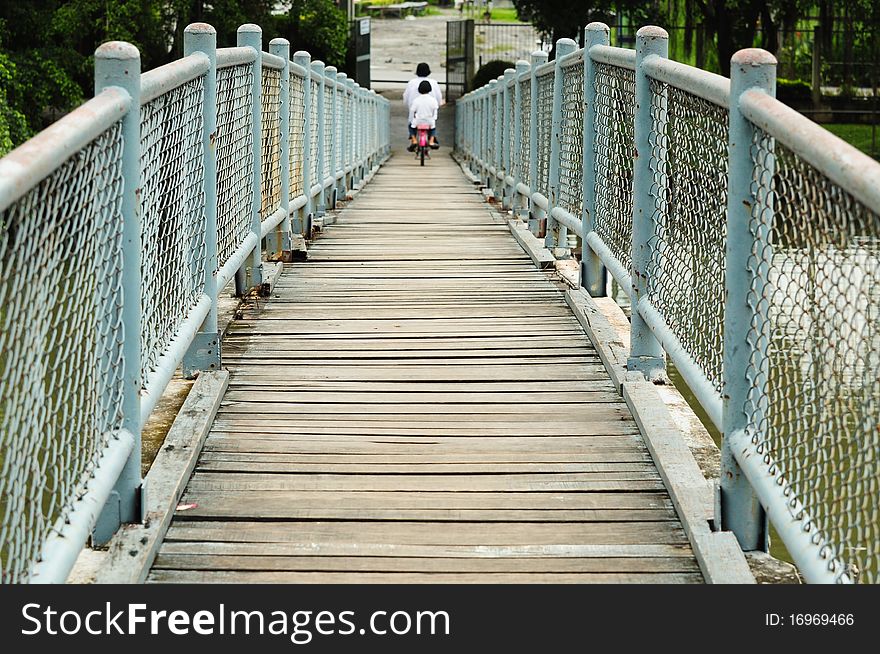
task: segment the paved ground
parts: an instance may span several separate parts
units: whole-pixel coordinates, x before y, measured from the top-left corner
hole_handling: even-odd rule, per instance
[[[459,19],[458,11],[440,9],[443,15],[429,16],[411,19],[390,18],[386,19],[373,18],[371,28],[371,77],[375,80],[395,80],[405,82],[414,75],[416,65],[420,62],[427,62],[432,70],[432,75],[441,83],[445,83],[446,29],[446,21]],[[383,88],[389,85],[385,82],[379,82],[373,86]]]
[[[406,81],[413,77],[418,63],[425,62],[429,64],[434,78],[443,85],[445,81],[446,21],[459,19],[459,13],[454,10],[441,8],[442,15],[430,16],[411,19],[373,19],[371,27],[371,79],[376,80],[371,87],[393,102],[391,115],[392,131],[392,149],[399,152],[404,150],[408,142],[406,127],[406,110],[402,102],[402,95]],[[438,139],[445,147],[453,144],[454,107],[446,104],[441,110],[438,123]],[[381,80],[397,80],[391,82]]]

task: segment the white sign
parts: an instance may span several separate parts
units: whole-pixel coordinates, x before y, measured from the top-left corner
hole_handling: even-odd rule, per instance
[[[370,18],[365,18],[360,20],[359,31],[360,29],[360,35],[365,35],[370,33]]]

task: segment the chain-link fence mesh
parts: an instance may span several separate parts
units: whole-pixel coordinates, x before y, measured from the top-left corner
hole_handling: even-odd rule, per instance
[[[222,267],[244,241],[251,231],[253,187],[252,179],[254,162],[251,107],[252,103],[251,88],[253,81],[253,67],[249,64],[221,68],[217,72],[217,215],[217,238],[218,264]]]
[[[322,184],[325,179],[331,175],[331,161],[334,137],[333,124],[333,114],[332,91],[330,86],[324,82],[322,89],[324,103],[323,110],[324,132],[323,155],[323,163],[321,179],[319,180]]]
[[[722,350],[724,291],[724,270],[728,175],[728,110],[690,93],[654,79],[650,81],[652,127],[649,137],[650,148],[651,194],[654,199],[652,218],[656,235],[650,244],[652,258],[647,267],[648,297],[684,348],[720,394],[722,383]]]
[[[311,88],[310,93],[309,122],[310,120],[310,156],[309,160],[310,184],[313,185],[320,183],[319,177],[318,164],[319,155],[318,146],[319,142],[318,103],[318,93],[322,92],[320,84],[315,79],[310,79]],[[305,189],[307,195],[311,189]]]
[[[634,72],[628,69],[595,61],[595,100],[596,108],[594,129],[595,187],[595,215],[593,219],[593,227],[597,234],[625,269],[631,271],[632,210],[633,206],[632,197],[635,93]]]
[[[337,88],[335,92],[335,135],[334,140],[335,166],[336,170],[333,171],[334,176],[339,171],[344,169],[343,144],[344,122],[343,110],[344,104],[344,93],[341,89]]]
[[[583,90],[584,86],[584,71],[583,60],[579,59],[575,62],[563,67],[561,116],[559,140],[560,149],[559,168],[559,191],[557,205],[576,217],[580,217],[583,205],[583,132],[584,110]]]
[[[537,81],[536,113],[537,139],[534,155],[537,161],[536,177],[532,187],[533,192],[538,192],[545,196],[549,196],[549,178],[553,100],[554,76],[554,70],[552,66],[548,71],[538,76]]]
[[[303,177],[305,112],[304,101],[304,78],[291,71],[289,78],[289,97],[290,101],[289,130],[290,199],[295,199],[303,194]]]
[[[0,576],[5,583],[26,582],[29,571],[53,525],[70,511],[72,501],[85,491],[87,480],[108,440],[108,432],[121,428],[122,408],[121,243],[123,178],[121,125],[115,125],[73,156],[0,215],[0,517]]]
[[[531,122],[531,83],[530,79],[527,75],[524,79],[518,82],[520,91],[520,114],[521,118],[520,125],[520,133],[519,150],[517,154],[518,160],[518,172],[519,180],[528,187],[531,183],[530,174],[531,149],[531,140],[530,136]]]
[[[261,203],[260,217],[263,221],[281,207],[281,203],[281,94],[281,70],[263,66],[261,82]]]
[[[826,558],[839,563],[840,575],[868,583],[880,583],[880,509],[880,466],[877,458],[880,440],[880,214],[868,208],[796,154],[759,129],[752,145],[754,171],[751,231],[757,243],[747,264],[757,279],[747,299],[754,316],[748,338],[754,352],[746,376],[751,387],[746,411],[750,418],[749,431],[760,455],[790,500],[789,509],[816,543],[824,543]],[[797,501],[804,511],[792,508]]]
[[[202,147],[204,77],[199,77],[153,99],[141,107],[141,244],[142,378],[146,384],[148,373],[155,370],[158,362],[199,297],[204,288],[205,225],[204,165]]]
[[[504,140],[501,160],[505,166],[507,175],[512,175],[515,164],[514,142],[515,136],[514,106],[515,102],[515,90],[512,84],[508,87],[505,81],[506,89],[504,96],[503,122],[504,132]]]

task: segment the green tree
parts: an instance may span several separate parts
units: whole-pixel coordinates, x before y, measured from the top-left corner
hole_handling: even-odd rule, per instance
[[[581,30],[590,22],[594,21],[613,22],[616,3],[611,0],[601,0],[597,2],[573,2],[569,0],[512,0],[519,18],[524,21],[530,22],[540,31],[546,34],[552,35],[554,42],[561,38],[576,38]]]
[[[8,92],[15,75],[15,64],[0,50],[0,157],[11,151],[17,145],[26,140],[30,134],[26,118],[22,112],[9,104]]]
[[[290,40],[292,51],[307,50],[314,58],[341,69],[345,66],[349,34],[348,20],[345,13],[337,8],[333,0],[291,0],[289,10],[286,14],[274,16],[273,27],[276,34]]]

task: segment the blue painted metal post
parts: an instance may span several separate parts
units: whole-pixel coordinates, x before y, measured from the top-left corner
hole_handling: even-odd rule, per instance
[[[531,149],[530,166],[530,191],[535,193],[537,176],[537,157],[538,129],[537,125],[538,109],[538,82],[535,69],[548,61],[548,53],[538,49],[531,54],[530,105],[530,132],[529,136]],[[529,217],[529,229],[536,236],[540,234],[544,215],[542,210],[529,201],[530,212]]]
[[[501,180],[502,194],[502,208],[506,210],[512,208],[513,188],[506,183],[506,177],[512,175],[512,158],[511,153],[513,145],[510,135],[510,126],[514,121],[513,111],[511,106],[515,91],[511,86],[516,74],[515,69],[509,68],[504,71],[504,78],[502,82],[502,92],[500,96],[502,104],[502,117],[500,125],[502,136],[501,166],[504,172],[504,176]]]
[[[489,165],[495,168],[495,173],[491,179],[491,187],[495,198],[500,200],[503,192],[503,183],[501,179],[502,159],[502,97],[503,87],[500,78],[490,81],[491,113],[489,118],[492,137],[491,139],[492,154]]]
[[[721,527],[735,534],[743,551],[768,550],[767,515],[730,450],[728,437],[739,430],[746,430],[750,424],[749,391],[754,378],[768,378],[769,364],[765,354],[770,335],[762,335],[762,342],[751,342],[748,336],[755,322],[753,313],[768,311],[761,301],[769,265],[762,262],[766,255],[772,223],[770,197],[754,197],[754,166],[751,150],[756,128],[739,112],[739,99],[746,90],[757,88],[775,97],[776,59],[765,50],[748,49],[737,52],[732,58],[729,118],[729,167],[724,310],[722,420],[723,430],[720,486],[721,490]],[[773,175],[774,160],[763,160],[761,164],[768,179]],[[752,214],[756,202],[763,208],[758,217]],[[766,316],[758,323],[767,324]]]
[[[491,148],[490,113],[491,106],[490,101],[491,96],[490,91],[490,85],[483,86],[481,97],[481,111],[480,118],[482,126],[481,145],[481,179],[485,186],[490,186],[489,171],[488,172]]]
[[[352,119],[351,131],[349,135],[352,146],[352,188],[356,188],[361,183],[361,176],[359,166],[360,157],[359,138],[361,121],[360,110],[360,96],[361,88],[357,86],[353,89],[352,96],[352,105],[351,109]]]
[[[314,208],[310,190],[312,184],[311,175],[311,134],[314,127],[311,123],[311,104],[314,100],[312,99],[310,74],[311,66],[311,55],[305,51],[298,51],[294,54],[293,61],[304,71],[303,88],[303,117],[302,160],[302,188],[307,202],[298,212],[293,228],[296,233],[308,238],[308,232]]]
[[[556,56],[554,68],[554,80],[552,106],[550,156],[547,195],[548,199],[547,222],[545,241],[545,247],[566,249],[556,255],[560,257],[569,257],[567,247],[567,228],[556,221],[551,214],[552,209],[557,206],[559,201],[561,149],[560,143],[562,123],[562,102],[564,75],[561,64],[561,58],[577,50],[577,44],[573,39],[563,38],[556,41]]]
[[[337,98],[336,85],[338,73],[337,68],[333,66],[329,66],[325,68],[325,76],[330,95],[329,110],[331,119],[330,122],[330,134],[325,135],[329,143],[329,160],[328,165],[329,175],[334,181],[326,190],[326,205],[331,209],[335,208],[336,198],[336,182],[337,150],[338,146],[337,139]]]
[[[348,189],[348,176],[345,170],[348,164],[348,144],[347,129],[350,118],[346,109],[346,103],[349,90],[349,80],[346,73],[338,73],[337,78],[340,84],[340,87],[337,91],[340,110],[337,114],[341,120],[341,125],[338,131],[341,137],[338,146],[339,157],[338,166],[341,175],[336,184],[336,189],[337,199],[344,200]]]
[[[131,106],[122,120],[122,171],[124,186],[121,210],[123,220],[122,239],[121,321],[124,338],[122,346],[123,372],[122,428],[131,432],[135,439],[134,447],[91,533],[94,546],[106,543],[122,523],[142,521],[142,499],[140,395],[142,388],[141,367],[141,219],[139,197],[141,186],[140,153],[140,54],[133,45],[122,42],[110,42],[102,45],[95,52],[95,95],[107,88],[119,87],[131,97]]]
[[[647,294],[648,284],[647,273],[650,263],[654,233],[653,214],[655,206],[654,180],[650,166],[652,121],[650,80],[642,69],[642,62],[651,57],[666,58],[668,49],[668,33],[659,27],[647,26],[638,30],[636,46],[635,97],[636,104],[634,129],[635,147],[633,188],[632,247],[632,285],[631,346],[627,369],[640,371],[649,379],[661,378],[665,372],[665,356],[662,347],[637,310],[639,300]]]
[[[246,292],[252,288],[262,286],[261,243],[261,203],[262,199],[261,188],[261,170],[262,74],[262,29],[256,24],[244,24],[237,29],[237,45],[241,47],[252,47],[255,51],[255,60],[253,64],[253,85],[251,90],[252,144],[253,149],[251,231],[257,235],[257,243],[252,252],[245,262],[246,269],[244,279],[239,274],[236,286],[238,292]],[[243,283],[243,288],[238,288]]]
[[[366,97],[364,88],[358,88],[358,107],[357,111],[358,127],[357,133],[358,167],[358,177],[360,181],[363,181],[367,173],[365,161],[366,155],[365,147],[367,126],[365,114],[366,108]]]
[[[581,285],[592,297],[604,297],[607,292],[607,272],[600,259],[587,243],[586,236],[594,230],[594,220],[596,208],[596,188],[595,133],[596,115],[595,64],[589,54],[589,49],[596,45],[609,45],[609,27],[603,23],[595,22],[586,26],[584,33],[584,114],[583,137],[583,187],[582,191],[583,203],[582,221],[583,229],[582,240]]]
[[[326,136],[325,119],[325,64],[318,60],[312,62],[311,68],[318,75],[317,98],[313,99],[317,106],[317,123],[316,127],[318,131],[317,150],[316,179],[311,183],[321,185],[321,190],[317,193],[314,214],[318,218],[326,213],[326,204],[323,190],[324,176],[324,169],[326,164],[325,145]]]
[[[205,223],[203,277],[204,291],[211,299],[211,307],[200,328],[182,361],[182,369],[185,377],[192,378],[200,371],[219,370],[221,362],[220,338],[217,320],[217,274],[218,270],[217,239],[217,155],[215,147],[217,103],[216,98],[216,30],[206,23],[195,23],[186,27],[184,34],[184,56],[200,52],[208,57],[210,65],[205,74],[202,135],[203,166],[204,170]]]
[[[358,87],[354,80],[347,79],[348,91],[347,124],[344,138],[347,155],[347,165],[350,169],[347,178],[347,189],[354,189],[356,181],[356,150],[355,137],[357,125],[357,119],[355,111],[356,105],[356,95]]]
[[[290,42],[282,37],[270,40],[269,53],[283,58],[284,67],[281,71],[281,76],[279,104],[280,116],[280,147],[281,169],[281,209],[285,212],[285,217],[274,232],[267,235],[267,249],[270,257],[286,262],[292,261],[290,206],[290,144],[289,140],[290,130],[290,104],[289,81],[290,69],[289,65],[290,49]]]
[[[511,155],[513,178],[513,190],[511,202],[511,207],[517,219],[528,215],[528,200],[517,192],[517,185],[522,182],[522,160],[519,154],[524,147],[522,129],[522,106],[523,100],[522,96],[521,81],[528,74],[530,66],[526,60],[518,60],[516,64],[514,81],[514,132],[513,148]]]

